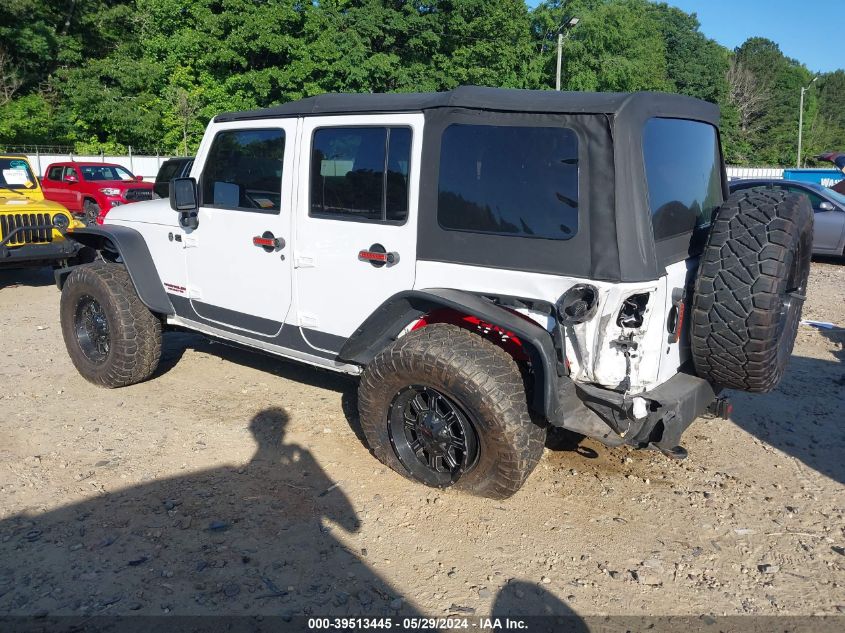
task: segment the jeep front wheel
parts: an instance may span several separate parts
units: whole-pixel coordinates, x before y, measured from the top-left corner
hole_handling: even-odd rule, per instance
[[[449,324],[433,324],[407,334],[374,359],[364,371],[359,388],[359,410],[362,429],[370,447],[378,459],[409,479],[437,488],[455,487],[481,496],[500,499],[513,495],[522,485],[541,458],[546,431],[534,423],[529,415],[522,376],[514,360],[500,348],[472,333]]]
[[[98,262],[77,267],[71,272],[64,284],[61,297],[60,314],[63,337],[71,360],[81,375],[91,382],[109,388],[122,387],[146,380],[155,371],[160,357],[162,332],[161,323],[141,302],[125,267],[119,264]]]

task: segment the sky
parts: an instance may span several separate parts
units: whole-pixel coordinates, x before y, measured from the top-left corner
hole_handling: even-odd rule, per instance
[[[701,24],[701,31],[708,37],[731,49],[740,45],[750,36],[762,36],[777,42],[784,54],[806,65],[811,71],[826,72],[845,67],[841,44],[845,28],[845,1],[841,0],[664,0],[670,5],[675,6],[689,13],[696,13]]]

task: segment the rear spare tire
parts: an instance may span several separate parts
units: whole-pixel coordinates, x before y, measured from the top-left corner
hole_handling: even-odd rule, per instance
[[[700,376],[724,387],[753,392],[771,391],[781,379],[793,347],[807,286],[810,267],[813,230],[813,212],[806,197],[771,188],[755,188],[734,193],[716,213],[700,263],[692,304],[691,349],[696,371]]]

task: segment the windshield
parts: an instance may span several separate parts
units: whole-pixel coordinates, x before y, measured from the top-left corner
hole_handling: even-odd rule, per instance
[[[84,179],[88,181],[131,181],[135,178],[131,172],[121,166],[101,165],[90,165],[81,167]]]
[[[0,187],[5,189],[20,190],[30,190],[38,188],[37,181],[33,174],[27,161],[19,158],[0,158]]]

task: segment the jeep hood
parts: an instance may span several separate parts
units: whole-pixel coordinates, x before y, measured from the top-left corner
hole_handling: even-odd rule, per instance
[[[108,224],[112,222],[134,222],[178,227],[178,220],[179,214],[171,209],[169,199],[156,199],[119,206],[112,208],[105,217],[104,224]]]
[[[0,189],[0,213],[42,213],[47,212],[53,214],[60,212],[70,216],[70,212],[61,204],[47,200],[35,200],[6,191]]]

